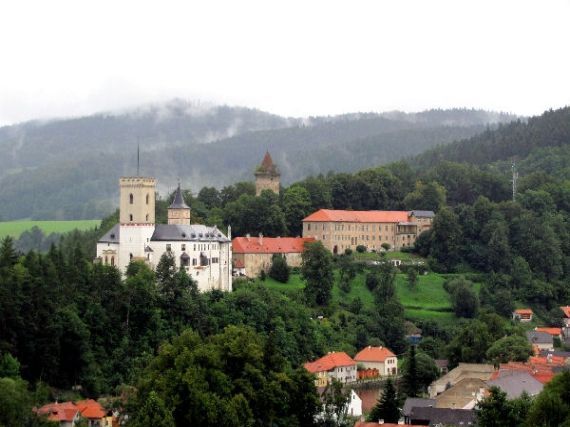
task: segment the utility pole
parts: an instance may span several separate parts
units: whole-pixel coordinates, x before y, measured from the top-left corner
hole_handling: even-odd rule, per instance
[[[512,167],[512,193],[513,201],[516,201],[517,188],[518,172],[516,168],[516,161],[513,160]]]

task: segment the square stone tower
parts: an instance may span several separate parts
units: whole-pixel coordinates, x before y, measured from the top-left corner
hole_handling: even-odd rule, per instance
[[[155,228],[155,199],[156,179],[151,177],[121,177],[120,182],[120,241],[118,261],[119,270],[124,273],[131,260],[145,260],[145,247],[149,243]]]
[[[274,163],[268,151],[267,151],[261,164],[256,168],[255,176],[256,196],[260,195],[263,190],[270,190],[278,194],[280,190],[280,174],[278,168]]]

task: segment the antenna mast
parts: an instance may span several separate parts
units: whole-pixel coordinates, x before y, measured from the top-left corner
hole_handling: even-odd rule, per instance
[[[513,160],[512,167],[512,193],[513,201],[516,201],[517,188],[518,172],[516,168],[516,161]]]

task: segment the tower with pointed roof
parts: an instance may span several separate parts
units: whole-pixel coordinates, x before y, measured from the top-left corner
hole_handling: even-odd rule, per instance
[[[179,183],[176,190],[173,201],[168,208],[168,224],[181,225],[190,225],[190,208],[185,202],[182,193],[181,188]]]
[[[267,151],[260,165],[256,168],[255,177],[256,195],[259,196],[263,190],[270,190],[278,194],[280,189],[280,174],[278,168],[274,163],[268,151]]]

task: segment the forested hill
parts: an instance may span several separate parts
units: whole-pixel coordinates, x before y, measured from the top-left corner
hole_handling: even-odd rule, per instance
[[[480,165],[508,160],[520,160],[532,154],[536,161],[537,156],[541,158],[545,156],[552,157],[548,153],[556,147],[562,147],[557,149],[557,154],[562,154],[564,147],[570,144],[570,106],[561,109],[548,111],[540,116],[533,117],[525,121],[515,121],[508,124],[503,124],[493,131],[489,129],[482,133],[467,139],[433,148],[414,158],[411,163],[422,168],[434,166],[443,161],[462,162]],[[544,163],[541,168],[553,169]],[[556,161],[554,157],[549,161]]]
[[[73,219],[100,218],[114,210],[116,203],[118,177],[136,172],[136,146],[141,145],[141,173],[156,176],[162,193],[172,188],[178,179],[195,191],[204,186],[223,186],[239,180],[251,180],[254,168],[268,148],[283,172],[283,183],[288,184],[312,174],[331,171],[354,171],[414,155],[436,145],[470,137],[484,130],[487,126],[514,120],[514,116],[477,110],[434,110],[411,114],[396,112],[382,114],[358,113],[332,117],[286,118],[247,108],[220,106],[207,106],[179,100],[126,112],[44,122],[31,122],[0,129],[0,220],[24,218],[43,219]]]

